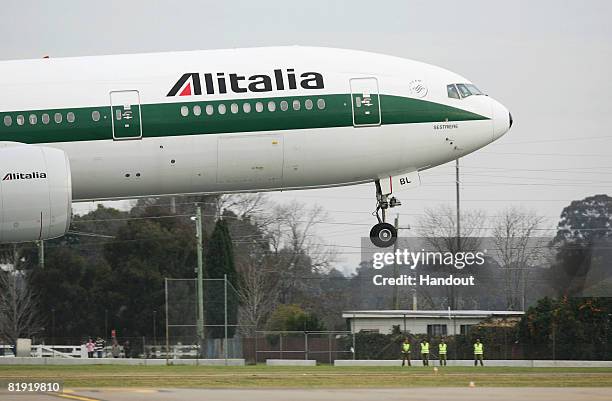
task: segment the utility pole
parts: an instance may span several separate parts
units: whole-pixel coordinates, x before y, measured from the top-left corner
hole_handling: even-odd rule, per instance
[[[459,165],[459,157],[456,160],[456,245],[457,247],[456,252],[461,252],[461,247],[460,214],[460,188]],[[456,336],[457,335],[456,312],[456,300],[455,287],[453,284],[451,287],[451,305],[450,305],[453,315],[453,335]],[[455,359],[457,358],[456,351],[456,346],[455,349]]]
[[[460,220],[460,189],[459,166],[459,160],[457,157],[456,162],[456,222],[456,230],[457,252],[461,251],[461,243]]]
[[[38,243],[38,249],[39,265],[41,269],[44,269],[45,262],[44,247],[44,240],[39,240]]]
[[[204,316],[203,287],[203,256],[202,241],[203,237],[201,208],[198,204],[196,207],[196,236],[197,258],[197,306],[198,310],[197,333],[200,344],[200,355],[203,351],[202,349],[204,342]]]
[[[228,305],[227,278],[227,274],[224,274],[224,354],[225,364],[227,367],[228,359]]]
[[[399,310],[399,305],[398,286],[394,284],[393,289],[392,298],[393,310]],[[397,257],[394,257],[393,277],[397,281],[399,274],[398,270]],[[394,225],[396,232],[399,231],[399,214],[397,214],[395,218]],[[396,240],[394,243],[394,249],[393,253],[396,255],[398,245]]]

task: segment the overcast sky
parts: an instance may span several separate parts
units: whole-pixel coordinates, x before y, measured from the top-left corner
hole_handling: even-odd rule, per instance
[[[379,52],[439,65],[465,76],[510,109],[515,121],[511,131],[495,144],[462,159],[462,199],[466,208],[484,209],[491,216],[497,216],[504,208],[514,205],[532,209],[548,218],[549,227],[554,227],[562,208],[572,200],[598,193],[610,193],[612,182],[612,139],[610,117],[612,105],[612,23],[612,2],[606,1],[406,1],[286,1],[113,1],[27,1],[3,0],[1,4],[0,59],[38,58],[48,54],[52,57],[298,44],[347,48]],[[329,211],[330,221],[318,228],[319,235],[337,246],[342,265],[348,272],[358,264],[360,236],[366,236],[375,220],[370,214],[375,204],[372,184],[332,189],[278,193],[270,195],[271,199],[284,202],[295,199],[311,204],[319,203]],[[425,207],[440,204],[454,204],[454,166],[450,164],[422,173],[422,187],[398,195],[405,206],[393,210],[400,213],[401,224],[415,226]]]

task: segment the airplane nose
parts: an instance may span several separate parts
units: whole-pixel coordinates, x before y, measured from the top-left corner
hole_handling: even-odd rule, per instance
[[[507,108],[500,103],[493,99],[491,99],[492,105],[493,132],[493,136],[492,140],[495,140],[499,138],[509,131],[513,123],[513,119],[511,114]]]

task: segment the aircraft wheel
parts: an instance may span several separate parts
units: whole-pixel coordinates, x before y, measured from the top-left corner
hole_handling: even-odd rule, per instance
[[[393,245],[397,239],[397,231],[394,226],[388,223],[379,223],[372,227],[370,234],[370,238],[372,243],[376,246],[381,248],[385,248]]]

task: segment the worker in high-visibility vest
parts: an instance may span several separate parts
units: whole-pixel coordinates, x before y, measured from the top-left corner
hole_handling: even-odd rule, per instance
[[[405,366],[405,362],[407,361],[408,366],[411,366],[410,355],[410,343],[408,338],[405,338],[403,343],[401,345],[402,365],[403,366]]]
[[[446,366],[447,364],[447,344],[446,344],[444,339],[442,338],[440,342],[438,347],[439,349],[439,358],[440,366]]]
[[[474,366],[477,366],[478,362],[479,360],[482,367],[483,365],[483,361],[484,347],[479,338],[477,338],[475,343],[474,344]]]
[[[423,364],[423,366],[429,366],[429,343],[427,339],[423,339],[420,345],[421,349],[421,353]]]

